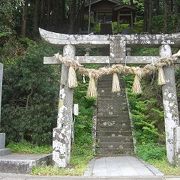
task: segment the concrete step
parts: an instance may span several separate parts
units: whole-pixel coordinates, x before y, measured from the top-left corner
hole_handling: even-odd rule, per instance
[[[7,173],[14,173],[25,174],[30,173],[32,169],[34,166],[43,165],[48,165],[52,163],[52,155],[50,154],[41,155],[27,154],[9,154],[11,155],[1,156],[0,159],[0,172]]]

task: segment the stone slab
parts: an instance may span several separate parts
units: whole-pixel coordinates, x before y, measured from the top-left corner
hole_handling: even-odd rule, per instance
[[[5,147],[5,133],[0,133],[0,149],[4,149]]]
[[[11,155],[1,156],[0,159],[0,172],[7,173],[15,173],[26,174],[31,172],[32,168],[32,167],[42,165],[47,165],[51,163],[52,159],[52,155],[50,154],[41,155],[27,154],[9,154]]]
[[[11,152],[9,148],[3,148],[5,149],[0,149],[0,156],[3,156],[11,154]]]
[[[121,38],[125,39],[126,44],[129,45],[141,45],[146,46],[144,45],[152,46],[164,44],[169,44],[178,47],[180,43],[180,33],[170,34],[143,34],[119,35],[95,35],[91,34],[85,35],[75,35],[63,34],[47,31],[43,29],[39,29],[41,37],[46,41],[52,44],[63,45],[69,44],[76,45],[84,45],[88,46],[93,45],[108,45],[115,38]]]
[[[117,157],[104,157],[95,159],[92,161],[91,161],[87,170],[84,174],[86,176],[90,176],[103,177],[101,176],[108,177],[152,177],[150,178],[159,177],[159,178],[163,177],[163,175],[160,171],[155,168],[151,166],[151,167],[147,164],[142,161],[141,161],[135,157],[131,156],[119,156]]]

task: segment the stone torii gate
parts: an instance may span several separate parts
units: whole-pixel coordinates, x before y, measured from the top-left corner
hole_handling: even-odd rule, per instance
[[[77,61],[83,64],[87,63],[106,64],[112,63],[141,64],[141,65],[159,61],[159,57],[167,57],[172,56],[171,47],[180,47],[180,33],[172,34],[161,34],[153,35],[147,34],[139,35],[135,34],[129,35],[70,35],[55,33],[40,29],[40,33],[42,38],[49,43],[64,46],[63,53],[63,57],[68,57]],[[59,96],[59,103],[57,123],[57,128],[53,129],[53,160],[55,164],[60,167],[66,167],[70,161],[71,143],[71,138],[73,119],[73,90],[68,87],[67,82],[68,72],[68,68],[62,64],[61,79],[60,91]],[[178,107],[176,91],[175,76],[174,66],[169,66],[164,68],[164,71],[166,79],[166,84],[162,86],[164,113],[166,137],[166,143],[167,157],[169,162],[174,165],[180,165],[180,131]],[[75,46],[87,47],[106,46],[108,45],[110,46],[110,56],[75,56]],[[156,47],[160,47],[160,56],[127,56],[126,48],[134,46],[136,45],[141,46]],[[44,57],[44,64],[60,64],[60,62],[54,57]],[[180,61],[176,62],[180,64]]]

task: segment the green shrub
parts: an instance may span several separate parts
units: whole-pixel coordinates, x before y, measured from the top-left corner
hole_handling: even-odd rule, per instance
[[[144,22],[143,20],[138,20],[140,21],[136,21],[133,28],[133,33],[142,33],[143,32]]]
[[[142,159],[146,161],[153,160],[162,160],[166,158],[166,150],[165,146],[161,146],[158,144],[151,144],[153,143],[149,144],[141,145],[137,146],[137,155],[142,158]]]
[[[164,134],[164,128],[162,128],[164,123],[164,116],[163,111],[161,105],[156,97],[156,95],[154,92],[160,93],[155,89],[157,88],[159,89],[155,83],[153,85],[149,86],[150,83],[148,79],[142,82],[141,81],[143,88],[144,86],[142,95],[137,95],[133,94],[131,88],[132,88],[133,78],[132,76],[126,76],[126,80],[128,91],[128,96],[130,107],[132,120],[134,128],[134,133],[136,140],[137,144],[152,143],[163,142],[165,141]]]
[[[3,57],[4,69],[3,93],[2,106],[2,131],[6,132],[8,141],[13,141],[17,142],[25,140],[37,144],[51,144],[52,136],[52,129],[56,126],[57,106],[58,95],[59,87],[59,81],[58,66],[43,65],[43,56],[52,56],[57,50],[57,49],[48,44],[42,43],[38,43],[25,39],[21,42],[21,51],[22,56],[15,56],[11,55],[8,57],[7,55]],[[5,53],[5,47],[4,50],[4,55]],[[10,45],[6,46],[9,47]]]

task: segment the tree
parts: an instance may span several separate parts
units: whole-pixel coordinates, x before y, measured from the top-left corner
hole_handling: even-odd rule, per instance
[[[27,18],[28,4],[28,0],[25,0],[22,6],[22,16],[21,31],[21,36],[24,37],[26,36],[27,22]]]

